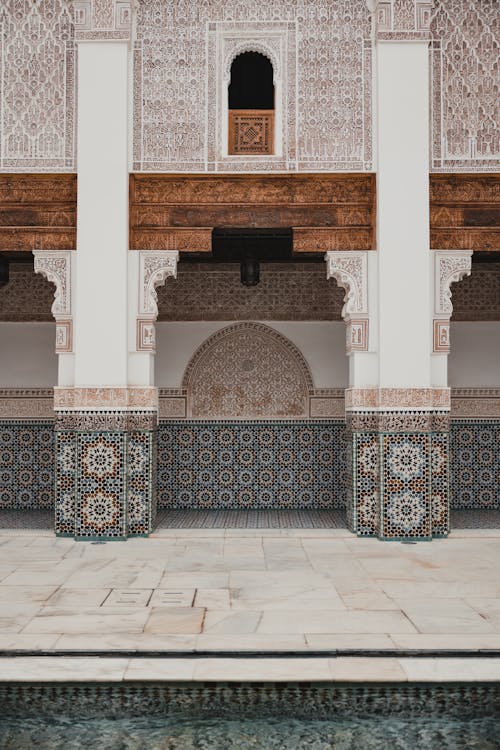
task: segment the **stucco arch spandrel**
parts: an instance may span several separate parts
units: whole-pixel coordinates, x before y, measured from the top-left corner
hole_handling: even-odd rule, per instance
[[[183,388],[187,390],[188,414],[194,418],[246,418],[251,419],[302,418],[307,416],[309,390],[314,387],[310,369],[304,357],[297,347],[284,336],[268,326],[258,323],[239,323],[227,327],[210,336],[196,351],[186,369],[183,380]]]

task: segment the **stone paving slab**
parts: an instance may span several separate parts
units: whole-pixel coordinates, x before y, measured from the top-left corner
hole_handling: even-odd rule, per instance
[[[356,538],[345,530],[169,529],[145,539],[97,544],[60,539],[40,531],[0,531],[0,650],[101,651],[103,655],[118,651],[228,652],[243,651],[303,653],[323,651],[384,650],[397,657],[397,651],[430,650],[500,650],[500,534],[493,530],[460,532],[447,539],[409,545]]]
[[[418,659],[396,658],[340,657],[335,659],[327,658],[250,659],[240,658],[139,658],[41,657],[0,658],[0,682],[103,682],[164,681],[191,682],[201,681],[244,682],[248,681],[301,682],[404,682],[500,682],[500,659],[422,658]]]

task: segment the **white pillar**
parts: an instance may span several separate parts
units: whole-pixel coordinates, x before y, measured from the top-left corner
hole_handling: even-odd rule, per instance
[[[429,228],[429,103],[428,41],[388,42],[379,41],[377,47],[378,172],[377,185],[377,241],[379,268],[379,387],[427,387],[431,386],[431,291],[430,276],[431,262]]]
[[[78,57],[78,137],[77,156],[78,174],[77,241],[74,312],[75,386],[127,386],[128,322],[127,308],[128,202],[128,41],[79,42]]]

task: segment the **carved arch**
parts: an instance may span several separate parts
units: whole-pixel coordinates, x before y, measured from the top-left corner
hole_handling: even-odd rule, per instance
[[[71,315],[71,263],[72,251],[68,250],[62,251],[40,251],[34,250],[34,272],[42,275],[56,287],[51,312],[56,319],[61,316],[67,316]]]
[[[187,393],[188,415],[195,418],[240,418],[261,419],[284,418],[305,418],[308,414],[308,396],[314,384],[309,366],[300,350],[287,338],[275,330],[261,323],[243,322],[231,325],[218,331],[205,340],[190,359],[183,376],[182,387]]]
[[[437,315],[451,317],[453,310],[451,284],[458,282],[471,273],[472,250],[455,250],[451,251],[435,251],[435,311]]]
[[[273,83],[276,84],[276,80],[281,79],[280,61],[271,47],[260,41],[254,40],[242,40],[240,44],[230,50],[225,59],[223,73],[225,81],[229,82],[231,75],[231,68],[233,63],[237,57],[248,52],[252,52],[260,54],[267,58],[271,63],[273,70]]]
[[[152,321],[156,320],[158,313],[158,300],[156,288],[164,283],[168,277],[177,277],[177,264],[179,256],[178,251],[154,250],[156,251],[140,251],[139,306],[139,312],[141,316],[147,316]]]
[[[344,304],[341,314],[346,321],[351,315],[368,315],[368,270],[367,255],[365,251],[342,251],[338,252],[328,251],[325,257],[327,265],[327,278],[335,278],[337,284],[345,290]]]

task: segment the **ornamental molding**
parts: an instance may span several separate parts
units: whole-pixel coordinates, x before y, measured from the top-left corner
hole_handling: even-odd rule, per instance
[[[150,320],[154,322],[158,314],[158,298],[156,290],[158,286],[163,285],[168,277],[177,277],[177,264],[179,257],[178,251],[153,250],[155,251],[140,251],[139,276],[139,314],[142,319],[145,315]]]
[[[345,290],[344,304],[341,314],[346,322],[353,316],[368,316],[368,260],[366,251],[328,251],[325,256],[327,267],[327,278],[335,278],[337,284]]]
[[[55,319],[61,316],[71,316],[71,259],[73,251],[69,250],[55,251],[41,251],[33,250],[35,273],[39,273],[56,286],[56,289],[52,306],[51,311]]]
[[[366,0],[366,5],[369,11],[373,16],[373,22],[376,39],[382,41],[424,41],[430,39],[430,30],[432,11],[432,3],[428,0]]]
[[[435,311],[436,315],[451,317],[453,310],[451,298],[452,296],[451,284],[456,283],[471,273],[472,250],[464,250],[442,251],[439,250],[435,252]]]
[[[449,411],[451,402],[450,395],[450,388],[387,388],[370,387],[366,388],[348,388],[345,392],[345,405],[346,411],[402,411],[409,410],[428,411],[432,410]]]
[[[235,31],[223,33],[225,46],[224,51],[225,55],[224,60],[224,80],[226,83],[230,81],[231,67],[235,59],[240,55],[249,52],[253,52],[261,54],[267,58],[271,63],[273,68],[273,82],[274,84],[281,79],[282,75],[281,45],[281,37],[275,32],[267,37],[262,35],[260,39],[256,39],[255,34],[259,35],[259,31],[253,32],[251,30],[246,32],[241,32],[234,37]]]
[[[114,410],[125,411],[129,410],[158,411],[158,391],[156,387],[71,387],[63,387],[55,386],[54,391],[54,407],[56,411]]]

